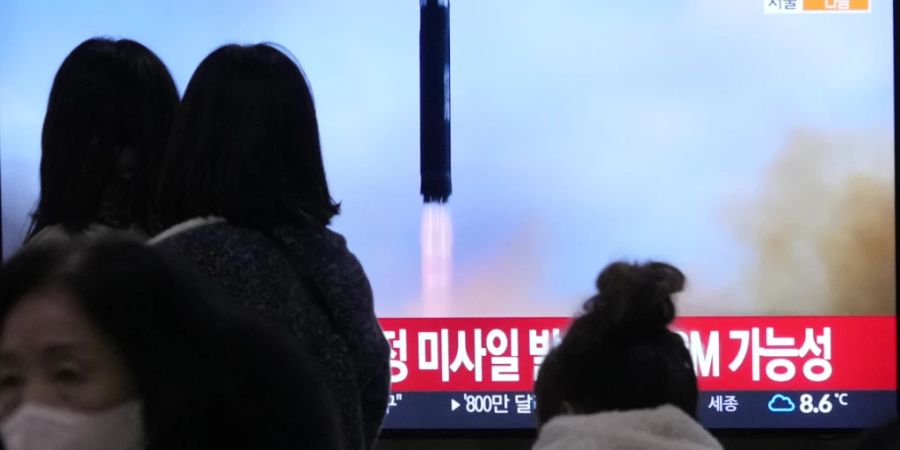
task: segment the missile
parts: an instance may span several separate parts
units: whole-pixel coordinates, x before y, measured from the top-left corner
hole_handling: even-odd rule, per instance
[[[420,0],[420,159],[421,193],[425,203],[443,203],[447,201],[452,191],[451,172],[450,103],[450,53],[449,0]]]

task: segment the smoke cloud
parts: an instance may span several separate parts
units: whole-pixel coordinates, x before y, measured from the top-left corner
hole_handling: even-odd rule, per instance
[[[739,239],[750,246],[752,256],[743,288],[750,292],[759,314],[890,314],[894,312],[896,296],[893,150],[890,136],[832,135],[797,131],[789,140],[782,153],[768,169],[754,198],[732,212],[731,219]]]

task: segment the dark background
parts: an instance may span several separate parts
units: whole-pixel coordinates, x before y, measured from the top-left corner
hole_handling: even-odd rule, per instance
[[[817,436],[813,435],[801,436],[765,436],[766,432],[759,432],[759,437],[719,437],[725,448],[731,450],[757,449],[774,450],[790,449],[795,450],[821,450],[854,449],[859,438],[857,434],[838,436]],[[495,450],[521,450],[530,449],[533,440],[524,438],[467,439],[461,438],[444,438],[436,437],[431,439],[399,438],[391,438],[385,439],[377,446],[377,450],[418,450],[422,449],[433,450],[469,449],[474,450],[488,449]]]

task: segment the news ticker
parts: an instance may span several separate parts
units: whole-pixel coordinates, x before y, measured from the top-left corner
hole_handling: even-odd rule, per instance
[[[704,391],[830,391],[836,393],[847,391],[895,391],[897,387],[897,351],[896,318],[892,316],[850,316],[762,317],[685,317],[677,319],[671,328],[682,337],[692,357],[700,389]],[[530,392],[544,358],[561,339],[571,318],[413,318],[381,319],[381,325],[391,349],[391,381],[394,392],[433,392],[456,391]]]
[[[897,415],[897,391],[850,391],[842,392],[820,391],[714,391],[701,393],[697,410],[698,419],[705,427],[713,429],[755,429],[762,428],[783,429],[868,428],[884,423]],[[536,426],[534,394],[527,392],[397,392],[392,394],[384,427],[390,429],[530,429]]]
[[[762,316],[754,317],[681,317],[670,328],[681,336],[692,358],[701,392],[697,416],[709,428],[863,428],[878,424],[897,415],[897,346],[895,316]],[[528,317],[522,318],[383,318],[380,322],[391,349],[392,396],[385,427],[399,429],[523,429],[534,427],[533,384],[545,356],[563,337],[571,318]]]

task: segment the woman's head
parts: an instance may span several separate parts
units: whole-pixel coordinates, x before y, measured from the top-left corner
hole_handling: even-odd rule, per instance
[[[205,296],[197,285],[163,257],[136,243],[102,242],[94,246],[73,242],[60,245],[40,245],[17,254],[0,271],[0,420],[22,404],[33,403],[87,412],[102,410],[153,392],[165,368],[156,366],[168,361],[167,367],[191,367],[179,357],[189,358],[193,350],[184,343],[199,342],[209,331],[197,327],[205,323],[215,326],[215,311],[209,308],[210,321],[200,321]]]
[[[201,62],[188,84],[167,152],[157,204],[161,223],[164,227],[195,216],[220,215],[233,222],[250,225],[302,219],[326,226],[339,209],[330,197],[323,166],[315,108],[309,86],[298,65],[280,49],[265,44],[247,46],[227,45],[214,51]]]
[[[0,336],[0,420],[5,419],[23,404],[37,404],[79,411],[94,412],[106,410],[136,397],[133,377],[120,352],[109,337],[100,330],[71,293],[61,288],[48,287],[25,295],[10,310],[6,316]]]
[[[301,351],[249,319],[226,309],[216,292],[185,267],[147,247],[131,242],[102,241],[90,244],[74,241],[51,245],[36,245],[16,255],[0,271],[0,420],[6,440],[8,427],[21,430],[29,424],[21,416],[40,409],[87,415],[106,417],[114,411],[117,417],[134,413],[125,406],[139,404],[142,417],[139,431],[146,436],[148,448],[223,448],[228,441],[251,447],[253,442],[272,444],[261,448],[286,448],[302,439],[323,443],[322,448],[332,448],[330,404]]]
[[[35,245],[14,256],[0,271],[0,423],[7,448],[113,448],[106,445],[130,449],[144,442],[145,430],[164,429],[163,412],[172,412],[170,396],[188,386],[180,377],[191,377],[203,373],[199,364],[203,342],[209,342],[211,328],[204,330],[199,318],[202,297],[193,283],[157,254],[135,243],[102,242],[90,247],[76,241],[51,245]]]
[[[663,263],[631,264],[618,261],[602,271],[596,283],[599,292],[585,303],[583,313],[575,319],[561,344],[550,353],[542,365],[535,385],[538,419],[542,424],[559,414],[570,413],[586,414],[607,411],[650,408],[671,403],[694,416],[698,395],[697,384],[690,355],[681,337],[667,328],[676,315],[672,295],[684,289],[685,277],[676,267]]]
[[[164,63],[152,52],[138,42],[122,39],[93,38],[81,43],[65,59],[55,77],[51,90],[42,131],[41,184],[40,200],[34,213],[29,238],[48,225],[61,224],[71,231],[80,231],[95,222],[117,228],[135,227],[145,229],[148,225],[150,197],[179,100],[174,82]]]

